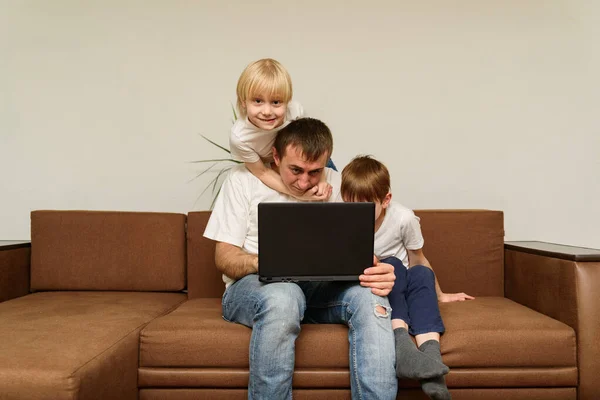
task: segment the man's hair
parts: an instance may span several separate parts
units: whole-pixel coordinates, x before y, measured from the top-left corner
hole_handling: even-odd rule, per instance
[[[390,177],[388,169],[385,165],[368,155],[356,156],[343,170],[342,175],[341,194],[343,199],[349,201],[383,201],[385,197],[390,191]]]
[[[326,124],[319,120],[312,118],[301,118],[291,122],[279,131],[276,137],[273,145],[280,158],[283,158],[288,147],[291,145],[300,149],[304,157],[309,161],[314,162],[325,153],[330,157],[333,150],[333,139],[330,131]]]
[[[240,115],[245,118],[247,113],[244,105],[247,99],[266,94],[272,97],[276,96],[283,102],[287,104],[291,99],[293,94],[291,78],[286,69],[277,61],[273,59],[267,58],[253,62],[246,67],[240,76],[237,85],[237,108]]]

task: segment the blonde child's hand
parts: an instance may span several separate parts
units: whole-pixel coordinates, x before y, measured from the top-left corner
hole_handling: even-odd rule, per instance
[[[439,296],[439,302],[452,302],[469,300],[473,300],[475,298],[472,296],[468,295],[464,293],[444,293]]]
[[[321,181],[316,185],[317,187],[317,191],[315,195],[318,197],[323,197],[323,200],[327,200],[331,195],[332,191],[332,187],[329,183],[325,181]]]
[[[305,201],[323,201],[328,200],[332,193],[332,186],[326,182],[321,182],[310,189],[299,199]]]

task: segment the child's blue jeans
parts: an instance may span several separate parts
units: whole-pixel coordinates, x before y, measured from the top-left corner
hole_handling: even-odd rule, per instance
[[[443,333],[445,328],[440,314],[435,286],[435,275],[431,269],[421,265],[417,265],[407,269],[397,257],[390,257],[379,261],[394,266],[396,278],[394,286],[388,297],[392,311],[392,319],[403,319],[409,327],[409,333],[414,336],[420,334],[434,332]]]

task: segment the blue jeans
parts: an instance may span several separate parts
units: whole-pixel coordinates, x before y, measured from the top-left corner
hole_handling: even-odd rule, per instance
[[[416,265],[408,269],[403,265],[402,261],[395,257],[390,257],[380,261],[394,266],[396,278],[393,289],[388,297],[392,310],[392,319],[403,319],[409,327],[409,333],[414,336],[420,334],[434,332],[443,333],[445,329],[440,313],[435,286],[435,275],[431,269],[421,265]]]
[[[255,273],[233,283],[225,292],[222,299],[223,317],[229,321],[239,323],[252,328],[249,353],[250,373],[248,389],[248,399],[292,399],[292,380],[295,358],[295,341],[301,331],[301,321],[308,323],[326,323],[347,324],[348,332],[352,399],[396,399],[397,381],[395,370],[395,360],[394,341],[387,299],[372,294],[369,288],[365,288],[354,282],[261,283]],[[384,307],[384,313],[376,312],[378,304]]]

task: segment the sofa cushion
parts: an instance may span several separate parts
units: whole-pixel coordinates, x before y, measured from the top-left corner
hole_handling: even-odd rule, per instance
[[[451,367],[484,367],[488,368],[521,367],[533,368],[544,367],[576,367],[576,347],[574,331],[566,325],[504,298],[482,297],[472,301],[442,304],[441,309],[447,331],[442,338],[442,350],[444,361]],[[141,332],[140,347],[140,367],[215,367],[248,368],[248,353],[251,330],[244,326],[222,320],[220,299],[194,299],[186,302],[171,313],[149,323]],[[296,368],[349,368],[347,329],[344,325],[316,325],[304,324],[296,345]]]
[[[481,297],[471,301],[448,303],[440,303],[440,309],[446,329],[441,341],[444,362],[451,367],[480,367],[484,368],[497,367],[573,367],[577,366],[576,355],[576,336],[574,330],[567,325],[505,298],[495,297]]]
[[[3,400],[22,399],[50,399],[137,398],[137,377],[139,330],[151,320],[169,311],[187,298],[184,294],[167,293],[95,292],[47,292],[34,294],[0,303],[0,396]]]
[[[31,268],[31,289],[36,290],[179,291],[185,288],[186,259],[185,230],[186,216],[182,214],[134,212],[75,211],[33,211],[31,215],[31,237],[32,241]]]

